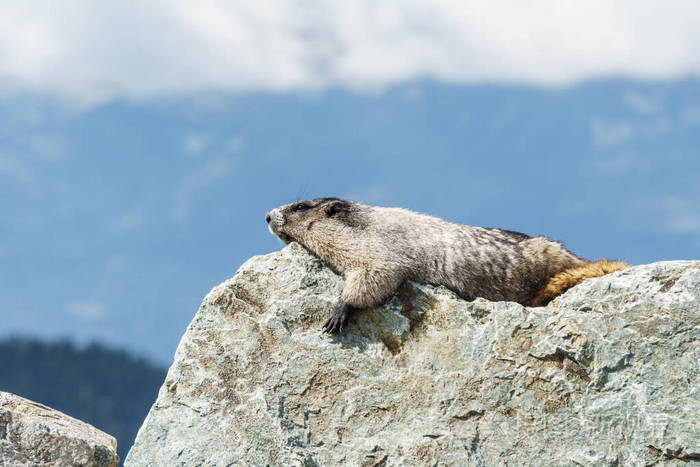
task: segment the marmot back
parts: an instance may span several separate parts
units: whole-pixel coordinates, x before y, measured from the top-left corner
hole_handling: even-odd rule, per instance
[[[376,306],[391,296],[402,282],[406,280],[445,286],[467,300],[482,297],[493,301],[508,300],[527,305],[542,305],[582,280],[626,267],[623,263],[608,262],[605,267],[591,268],[591,263],[566,250],[561,243],[512,231],[455,224],[441,219],[400,208],[375,207],[335,198],[320,198],[292,203],[274,209],[265,216],[271,232],[287,243],[295,241],[324,260],[346,279],[338,305],[323,329],[328,332],[340,331],[353,311],[360,308]],[[567,275],[561,275],[568,270],[580,271]]]

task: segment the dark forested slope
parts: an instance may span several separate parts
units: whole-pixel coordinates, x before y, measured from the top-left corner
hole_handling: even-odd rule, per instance
[[[11,338],[0,341],[0,390],[10,392],[37,402],[42,403],[95,426],[117,438],[120,459],[125,458],[139,428],[156,397],[158,389],[165,377],[165,370],[123,351],[110,349],[94,343],[81,348],[67,341],[47,342],[23,338]]]

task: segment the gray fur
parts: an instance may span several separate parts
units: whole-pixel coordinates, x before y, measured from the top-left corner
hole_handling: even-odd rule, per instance
[[[515,232],[456,224],[434,217],[399,208],[375,207],[333,198],[321,198],[283,205],[269,212],[267,216],[271,232],[286,242],[296,241],[324,260],[346,278],[340,303],[356,308],[372,307],[383,302],[392,295],[404,280],[446,286],[468,301],[480,296],[493,301],[513,301],[530,306],[551,276],[566,269],[583,265],[585,261],[563,248],[561,244],[542,237],[532,237]]]

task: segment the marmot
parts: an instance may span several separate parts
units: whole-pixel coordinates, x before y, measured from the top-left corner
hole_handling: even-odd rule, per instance
[[[526,306],[541,306],[586,278],[595,277],[626,268],[625,263],[605,261],[589,262],[566,250],[561,243],[508,230],[461,225],[401,208],[374,207],[336,198],[319,198],[291,203],[271,210],[266,216],[270,231],[286,243],[295,241],[325,261],[346,279],[340,299],[323,329],[327,333],[341,332],[351,313],[358,309],[379,305],[391,296],[402,282],[408,280],[447,287],[466,300],[482,297],[494,301],[514,301]]]

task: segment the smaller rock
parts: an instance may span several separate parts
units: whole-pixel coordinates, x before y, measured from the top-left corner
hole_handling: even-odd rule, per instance
[[[68,416],[51,408],[9,393],[0,391],[0,465],[82,466],[113,467],[118,465],[119,458],[116,452],[117,443],[115,438],[88,424]]]

